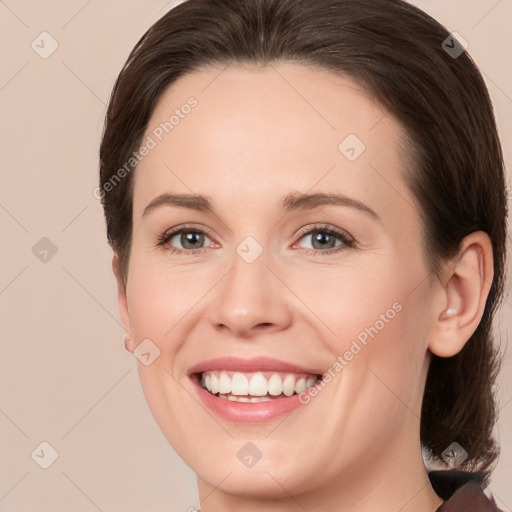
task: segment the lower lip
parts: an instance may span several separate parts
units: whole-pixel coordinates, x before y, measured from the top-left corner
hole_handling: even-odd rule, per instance
[[[250,424],[270,422],[287,414],[294,410],[304,406],[299,399],[302,394],[306,394],[308,391],[285,398],[273,399],[269,401],[252,403],[230,401],[230,400],[218,397],[210,393],[200,385],[197,377],[193,377],[192,379],[198,391],[199,398],[205,404],[207,408],[222,418],[232,422]]]

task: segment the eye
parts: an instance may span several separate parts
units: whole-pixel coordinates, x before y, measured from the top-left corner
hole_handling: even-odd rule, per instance
[[[314,225],[313,227],[305,228],[298,233],[301,239],[311,238],[312,249],[306,248],[305,247],[306,253],[315,255],[320,254],[325,255],[341,251],[355,246],[355,242],[354,238],[344,231],[330,226],[322,226]]]
[[[181,227],[165,232],[162,236],[158,238],[157,245],[159,246],[163,246],[172,253],[186,253],[188,254],[202,252],[209,247],[212,247],[213,244],[205,231],[194,226],[181,226]],[[205,240],[210,240],[209,246],[204,247]]]
[[[204,252],[213,247],[213,243],[207,233],[202,229],[195,226],[181,226],[166,232],[158,238],[157,245],[163,247],[172,254],[199,254]],[[302,248],[307,254],[324,255],[336,253],[356,245],[355,239],[343,230],[326,225],[323,226],[315,225],[313,227],[305,228],[300,231],[297,236],[302,240],[310,237],[313,248]],[[211,241],[205,248],[204,243],[209,240]]]

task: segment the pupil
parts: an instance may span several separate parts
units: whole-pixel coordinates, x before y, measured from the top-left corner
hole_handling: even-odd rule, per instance
[[[182,237],[182,241],[181,241],[184,247],[189,248],[195,248],[196,245],[197,247],[197,243],[196,243],[194,247],[194,242],[197,242],[198,242],[198,240],[193,240],[198,237],[199,237],[199,244],[200,246],[202,241],[203,241],[202,237],[204,237],[204,235],[197,233],[191,232],[187,232],[189,233],[183,233]],[[187,247],[187,243],[192,243],[192,247]],[[185,238],[183,241],[183,237]]]
[[[330,235],[320,231],[316,231],[315,233],[314,240],[316,242],[321,242],[320,247],[324,248],[329,245],[329,249],[330,248],[335,246],[331,243],[330,245],[329,242],[335,242],[335,238]],[[327,239],[327,243],[322,243],[322,239]]]

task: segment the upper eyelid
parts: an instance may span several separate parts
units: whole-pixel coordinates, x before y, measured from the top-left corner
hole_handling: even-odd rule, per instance
[[[211,231],[207,228],[197,226],[193,225],[185,225],[181,226],[177,226],[176,228],[171,228],[165,231],[161,237],[162,238],[166,238],[172,235],[173,237],[179,234],[183,231],[189,231],[202,233],[207,235],[211,237]]]
[[[314,224],[301,229],[293,236],[297,238],[296,243],[306,236],[310,236],[315,231],[325,231],[333,234],[343,241],[344,238],[347,239],[355,245],[356,243],[355,238],[349,233],[346,230],[326,224],[324,225]],[[188,225],[177,226],[176,228],[171,228],[165,232],[159,239],[162,243],[168,243],[170,240],[184,231],[198,232],[206,235],[214,241],[211,232],[208,228],[197,226],[192,224]],[[207,247],[202,248],[194,249],[177,249],[182,251],[191,252],[195,250],[201,250]]]
[[[295,236],[303,237],[304,235],[308,235],[314,231],[318,231],[322,232],[323,231],[331,233],[341,237],[345,237],[354,240],[354,237],[344,229],[332,226],[325,224],[323,225],[315,224],[306,228],[301,228]]]
[[[314,224],[306,228],[302,228],[293,236],[303,236],[310,233],[315,230],[319,231],[323,230],[327,231],[331,231],[337,234],[341,235],[345,235],[351,238],[353,238],[346,230],[332,226],[326,225],[322,225]],[[206,234],[210,236],[212,231],[207,228],[202,227],[194,225],[184,225],[182,226],[178,226],[175,228],[171,228],[167,230],[163,233],[162,237],[173,234],[174,235],[179,233],[183,231],[194,231],[200,232]]]

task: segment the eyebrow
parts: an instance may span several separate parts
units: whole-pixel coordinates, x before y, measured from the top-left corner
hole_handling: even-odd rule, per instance
[[[312,209],[326,205],[331,205],[344,206],[354,208],[376,219],[380,219],[379,215],[369,207],[360,201],[340,194],[324,193],[306,193],[294,192],[287,195],[283,200],[281,207],[281,211],[286,213],[294,211]],[[164,206],[171,206],[190,209],[207,213],[214,213],[213,203],[211,197],[198,194],[181,194],[163,193],[152,200],[144,209],[142,213],[143,218],[151,212]]]
[[[328,193],[299,193],[297,192],[288,194],[283,200],[282,211],[287,212],[299,210],[304,210],[316,208],[325,205],[329,205],[344,206],[354,208],[376,219],[380,219],[379,215],[372,209],[360,201],[343,195]]]

